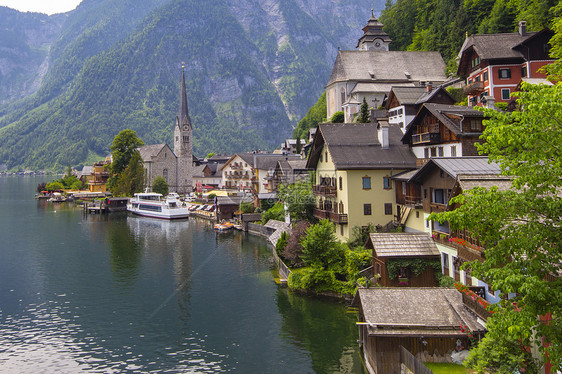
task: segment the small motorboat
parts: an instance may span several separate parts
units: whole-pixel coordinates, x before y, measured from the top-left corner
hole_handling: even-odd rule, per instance
[[[222,222],[214,225],[214,229],[220,232],[227,231],[234,228],[234,224],[230,222]]]

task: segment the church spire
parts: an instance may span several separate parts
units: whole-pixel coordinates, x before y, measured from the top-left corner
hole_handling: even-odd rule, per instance
[[[388,51],[391,40],[387,33],[383,31],[383,24],[375,17],[374,13],[374,9],[372,7],[371,12],[371,16],[366,25],[362,30],[364,34],[358,41],[356,48],[360,50],[369,50]]]
[[[191,123],[188,110],[186,91],[185,77],[184,68],[184,64],[182,61],[182,82],[181,87],[180,100],[178,116],[178,125],[183,126],[187,125],[191,128]]]

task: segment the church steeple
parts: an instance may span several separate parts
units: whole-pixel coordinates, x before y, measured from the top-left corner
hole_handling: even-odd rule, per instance
[[[180,101],[178,115],[176,123],[178,124],[176,125],[182,127],[187,126],[192,127],[188,111],[186,91],[184,65],[182,62],[182,79],[180,97]]]
[[[382,30],[383,25],[374,15],[374,11],[375,10],[371,9],[371,16],[366,25],[362,30],[364,34],[358,41],[356,48],[360,50],[369,50],[388,51],[391,40],[387,33]]]

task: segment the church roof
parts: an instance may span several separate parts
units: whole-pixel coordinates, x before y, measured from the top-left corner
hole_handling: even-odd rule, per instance
[[[168,146],[167,144],[161,143],[163,144],[158,144],[146,145],[142,146],[138,149],[140,153],[142,161],[144,162],[152,162],[153,158],[157,157],[163,148]]]
[[[445,64],[439,52],[407,51],[339,51],[327,87],[337,82],[359,81],[363,83],[400,83],[423,82],[442,82],[446,80],[445,69]]]
[[[186,123],[187,124],[191,127],[191,123],[188,111],[188,108],[186,92],[185,75],[184,71],[182,69],[182,82],[180,95],[180,99],[178,115],[179,123],[182,125]]]

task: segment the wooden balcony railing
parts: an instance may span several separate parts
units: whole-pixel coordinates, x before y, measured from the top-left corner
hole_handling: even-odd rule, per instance
[[[425,132],[427,133],[417,134],[413,134],[412,137],[412,144],[436,143],[440,142],[440,135],[439,133],[435,133]]]
[[[484,91],[484,82],[480,81],[476,82],[473,82],[469,84],[463,88],[463,93],[466,95],[477,95]]]
[[[422,205],[422,198],[418,196],[410,196],[406,195],[405,197],[404,195],[404,204],[410,206],[417,207]]]
[[[318,219],[325,219],[329,217],[329,211],[323,210],[316,208],[314,208],[313,211],[313,216]]]
[[[464,239],[459,238],[456,233],[451,234],[443,233],[437,231],[433,231],[433,239],[437,242],[451,247],[456,249],[458,257],[466,261],[472,261],[477,260],[483,262],[485,258],[485,254],[484,249]]]
[[[319,196],[336,196],[337,194],[337,188],[335,187],[323,185],[316,185],[314,186],[313,187],[313,194]]]
[[[329,219],[333,222],[339,224],[347,224],[348,222],[348,215],[346,214],[341,214],[329,212]]]

